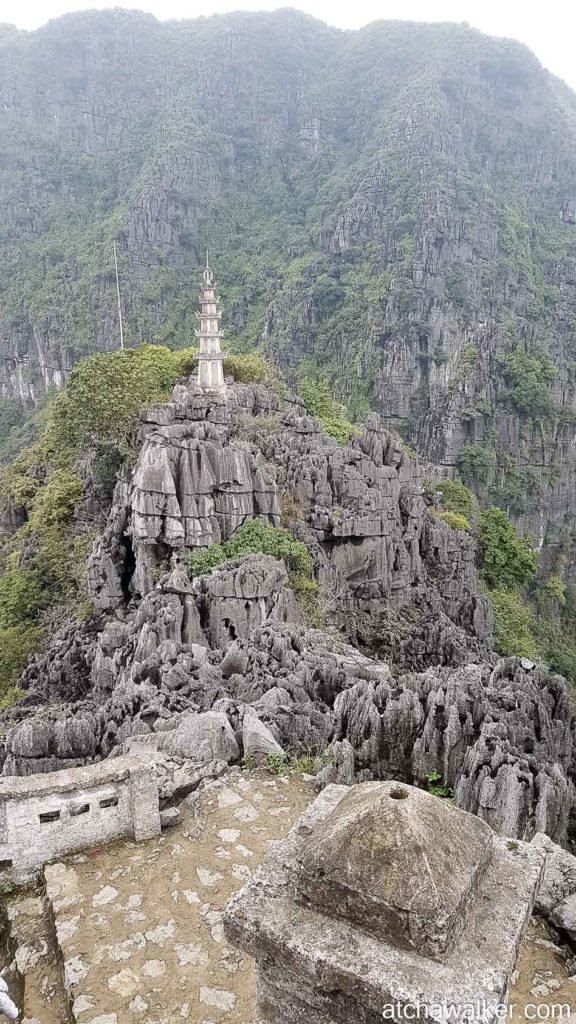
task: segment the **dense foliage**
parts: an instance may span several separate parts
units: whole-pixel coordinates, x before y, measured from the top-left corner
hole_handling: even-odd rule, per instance
[[[551,407],[551,399],[550,386],[557,374],[556,368],[550,358],[542,353],[528,353],[523,347],[519,347],[501,359],[506,385],[504,396],[520,414],[536,416],[543,415],[549,412]]]
[[[495,588],[489,592],[489,596],[492,608],[494,625],[494,641],[495,647],[499,654],[506,656],[514,655],[533,659],[538,658],[540,654],[535,635],[533,611],[529,603],[524,600],[518,592],[512,590]]]
[[[312,580],[313,563],[306,547],[301,541],[294,540],[286,530],[268,525],[255,518],[244,523],[230,539],[220,544],[212,544],[193,552],[188,559],[189,572],[193,577],[207,572],[228,560],[238,559],[250,554],[264,554],[273,556],[284,561],[290,574],[290,582],[297,587],[301,585],[303,580]]]
[[[299,387],[299,395],[308,413],[320,421],[326,433],[337,441],[341,445],[345,444],[354,428],[346,418],[341,407],[335,402],[328,382],[324,379],[313,379],[305,377],[300,380]]]
[[[224,374],[231,376],[237,383],[252,383],[261,384],[282,395],[284,390],[280,379],[260,353],[255,351],[244,354],[227,353],[223,361]]]
[[[291,371],[323,375],[357,418],[364,413],[395,345],[417,348],[423,400],[430,399],[438,367],[447,367],[455,389],[474,375],[482,354],[469,329],[491,312],[500,353],[515,351],[537,321],[547,342],[558,287],[554,268],[575,266],[571,226],[558,218],[566,196],[571,195],[575,160],[570,129],[574,103],[522,48],[484,37],[464,26],[380,23],[358,33],[340,33],[295,12],[233,15],[184,23],[158,23],[134,12],[118,11],[70,16],[37,33],[8,33],[0,39],[0,68],[20,67],[9,107],[1,112],[6,158],[0,197],[0,301],[3,337],[31,339],[40,328],[53,353],[74,358],[110,345],[116,329],[113,241],[117,243],[127,342],[184,345],[194,336],[195,277],[207,241],[221,289],[226,320],[240,349],[264,345]],[[473,238],[490,237],[497,243],[479,257],[463,258],[452,231],[433,290],[469,339],[455,360],[431,339],[430,303],[417,271],[427,261],[431,215]],[[537,153],[551,152],[557,171],[545,191],[539,187]],[[453,160],[447,161],[445,139],[464,116],[469,127]],[[522,407],[527,403],[513,382],[518,360],[509,356],[501,371]],[[366,183],[386,180],[386,203],[367,200]],[[105,109],[108,130],[101,133],[87,111]],[[421,113],[406,134],[403,127],[415,108]],[[205,59],[211,67],[211,89],[205,89]],[[518,296],[512,318],[509,294]]]
[[[224,367],[238,381],[276,384],[256,348],[270,353],[299,387],[306,408],[341,445],[374,402],[428,456],[446,436],[468,438],[456,457],[463,483],[443,481],[438,516],[454,529],[474,528],[479,538],[482,574],[494,594],[494,611],[528,599],[543,608],[533,627],[556,621],[564,652],[572,627],[568,609],[546,580],[534,580],[535,562],[529,543],[515,535],[511,523],[561,479],[573,448],[576,360],[572,283],[576,278],[576,249],[571,204],[576,177],[575,100],[519,45],[485,37],[463,25],[406,25],[383,22],[357,33],[337,32],[292,11],[163,24],[129,11],[70,16],[36,33],[5,32],[0,38],[0,81],[12,100],[0,110],[4,161],[0,192],[0,324],[10,380],[37,397],[53,370],[115,343],[116,307],[113,242],[117,242],[127,343],[143,347],[79,363],[65,393],[26,417],[13,401],[0,404],[0,462],[22,453],[3,475],[0,487],[26,523],[2,553],[1,623],[21,622],[30,644],[48,607],[65,599],[81,604],[75,563],[81,566],[82,459],[88,458],[97,478],[110,484],[121,460],[130,454],[140,406],[159,400],[192,358],[187,346],[194,336],[197,274],[208,241],[234,351]],[[550,627],[537,641],[550,661],[559,636]],[[488,507],[484,518],[475,518],[466,486]],[[445,224],[441,261],[431,223]],[[542,174],[541,153],[548,154],[554,175]],[[561,554],[571,541],[563,535],[555,548]],[[456,127],[460,144],[449,146]]]
[[[92,447],[102,450],[113,449],[123,456],[130,453],[130,438],[136,424],[139,412],[146,406],[166,399],[176,378],[191,371],[193,355],[191,349],[173,352],[162,346],[145,345],[137,349],[126,349],[107,354],[96,354],[82,361],[73,369],[66,388],[53,404],[47,434],[47,443],[54,458],[69,460]]]
[[[434,514],[436,518],[447,523],[451,529],[458,531],[470,530],[470,522],[465,516],[457,512],[451,511],[436,511]]]
[[[537,568],[537,555],[528,537],[520,538],[504,512],[498,508],[489,508],[479,513],[477,525],[481,564],[483,576],[490,588],[516,589],[524,587],[534,578]]]
[[[442,507],[443,511],[454,513],[469,519],[472,513],[473,503],[473,497],[471,492],[464,485],[459,479],[445,479],[434,485],[434,490],[440,493]]]

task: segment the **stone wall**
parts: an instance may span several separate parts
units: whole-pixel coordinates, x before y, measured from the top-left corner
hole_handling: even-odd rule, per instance
[[[121,837],[130,836],[137,840],[149,838],[160,833],[158,794],[154,768],[135,756],[127,756],[85,767],[26,777],[3,777],[0,781],[0,867],[6,877],[19,884],[31,881],[45,862],[94,844],[100,845]]]

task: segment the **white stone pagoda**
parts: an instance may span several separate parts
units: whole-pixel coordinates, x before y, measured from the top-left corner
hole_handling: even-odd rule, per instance
[[[220,345],[222,334],[220,323],[221,314],[218,310],[214,279],[207,258],[206,265],[203,273],[201,289],[199,297],[201,309],[195,313],[199,323],[199,328],[194,332],[199,339],[198,366],[198,385],[203,391],[215,393],[223,393],[226,389],[223,370],[223,358]]]

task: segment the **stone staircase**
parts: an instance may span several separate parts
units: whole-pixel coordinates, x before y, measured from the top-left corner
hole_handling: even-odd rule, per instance
[[[22,1024],[72,1024],[73,1019],[65,992],[61,957],[49,902],[43,893],[17,892],[7,898],[7,905],[11,939],[16,947],[15,955],[16,965],[23,982],[23,1011]]]

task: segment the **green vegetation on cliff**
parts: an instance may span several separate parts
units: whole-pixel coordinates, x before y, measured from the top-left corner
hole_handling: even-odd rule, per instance
[[[576,587],[565,585],[560,574],[539,571],[538,556],[529,537],[520,536],[504,511],[494,506],[474,513],[472,493],[457,479],[427,485],[428,494],[440,494],[441,510],[434,513],[454,529],[472,528],[477,542],[478,564],[484,591],[491,604],[494,626],[494,647],[503,656],[519,656],[541,661],[576,685]]]
[[[0,698],[13,687],[26,662],[41,640],[45,630],[89,614],[85,576],[87,555],[96,529],[104,524],[87,509],[83,511],[84,494],[83,473],[92,471],[103,487],[110,487],[120,462],[134,454],[134,439],[140,410],[151,404],[166,399],[176,379],[191,370],[191,351],[172,352],[160,346],[144,346],[140,349],[119,351],[106,355],[98,354],[78,363],[71,373],[67,388],[51,401],[34,446],[25,449],[0,472],[0,499],[21,524],[3,543],[0,552]]]
[[[0,127],[6,170],[0,193],[0,316],[7,355],[30,353],[15,388],[41,390],[41,362],[49,371],[109,344],[117,336],[113,243],[117,241],[127,344],[149,341],[178,349],[194,338],[195,280],[207,243],[219,282],[232,344],[241,351],[263,346],[293,377],[321,375],[356,419],[374,402],[410,433],[428,407],[440,407],[449,394],[459,409],[464,384],[468,408],[479,414],[493,399],[476,386],[486,378],[486,333],[496,341],[495,409],[509,402],[520,413],[546,407],[550,346],[558,338],[565,367],[575,360],[569,316],[554,316],[562,282],[576,266],[572,212],[565,206],[576,182],[576,140],[573,128],[575,102],[521,45],[484,37],[463,25],[426,25],[379,22],[358,32],[338,32],[294,11],[235,15],[164,24],[138,13],[118,10],[67,16],[34,33],[10,33],[0,39],[0,93],[11,100],[0,106]],[[442,261],[437,259],[431,222],[444,224]],[[540,153],[548,154],[554,174],[542,170]]]
[[[296,589],[303,586],[304,581],[312,581],[313,563],[305,545],[300,541],[296,540],[284,529],[267,525],[259,520],[247,520],[234,534],[230,539],[220,544],[212,544],[204,548],[200,548],[189,556],[188,566],[191,576],[198,576],[208,572],[227,561],[242,558],[250,554],[266,554],[284,561],[289,573],[289,584]]]
[[[380,22],[357,32],[338,32],[293,11],[233,15],[166,24],[133,12],[118,10],[67,16],[34,33],[6,32],[0,38],[0,332],[5,402],[0,403],[0,462],[15,458],[2,484],[22,525],[2,554],[5,570],[26,572],[30,595],[79,593],[79,583],[61,573],[66,551],[90,532],[80,525],[84,459],[104,487],[109,485],[121,460],[130,454],[138,408],[161,398],[191,355],[198,274],[207,245],[220,288],[230,349],[225,368],[238,379],[276,385],[260,353],[278,364],[331,436],[343,444],[353,423],[375,407],[428,462],[454,465],[486,511],[484,521],[447,482],[440,517],[455,529],[476,528],[481,540],[485,577],[494,593],[535,595],[558,571],[573,577],[574,543],[571,515],[576,489],[576,100],[520,45],[483,36],[464,25],[424,25]],[[96,353],[118,343],[113,242],[118,250],[127,350],[104,359]],[[525,532],[542,539],[539,577],[531,579]],[[21,610],[26,629],[37,630],[46,609]],[[556,618],[569,641],[570,613],[556,600]],[[51,392],[85,355],[63,396]],[[20,404],[29,409],[48,388],[45,406],[24,417]],[[513,548],[520,565],[503,560],[500,544]],[[551,651],[556,640],[539,639],[540,650]]]
[[[0,470],[0,501],[15,519],[15,529],[0,545],[0,703],[7,693],[18,696],[13,687],[29,657],[37,648],[45,632],[71,620],[78,620],[90,613],[86,582],[86,561],[94,536],[105,522],[89,502],[109,496],[119,466],[137,455],[136,436],[140,413],[150,405],[167,400],[175,381],[191,372],[194,364],[194,349],[172,351],[162,346],[150,345],[91,356],[76,363],[64,390],[52,396],[41,415],[35,413],[33,428],[11,434],[12,445],[30,436],[36,443],[22,450]],[[292,540],[286,532],[249,521],[223,548],[218,545],[199,551],[195,557],[208,567],[226,558],[236,557],[258,550],[284,559],[289,569],[291,586],[300,594],[317,590],[312,578],[312,563],[303,543]],[[259,382],[279,391],[282,385],[260,354],[255,353],[226,356],[225,371],[241,383]],[[90,481],[90,494],[85,493],[85,481]]]
[[[324,379],[313,379],[305,377],[300,380],[298,389],[299,395],[308,413],[320,421],[326,433],[333,438],[341,445],[345,444],[354,428],[344,415],[342,410],[334,400],[328,382]]]
[[[534,578],[537,568],[537,555],[529,538],[520,537],[504,512],[498,508],[489,508],[480,513],[477,520],[477,528],[480,562],[484,579],[490,588],[520,589],[526,586]]]

